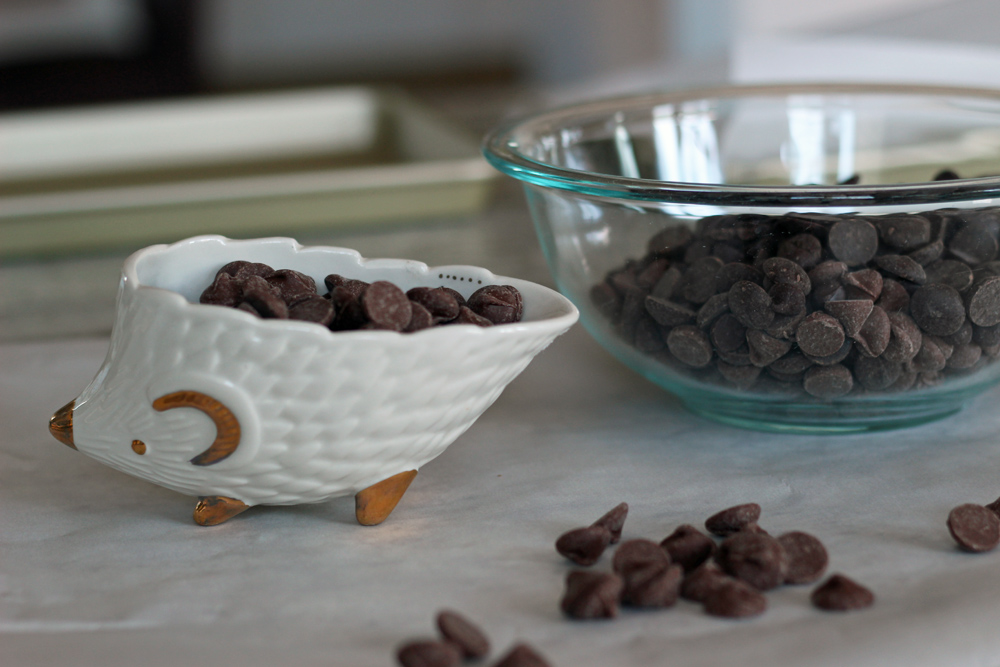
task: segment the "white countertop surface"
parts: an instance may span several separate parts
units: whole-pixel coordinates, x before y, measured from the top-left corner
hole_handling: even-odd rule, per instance
[[[388,521],[371,529],[355,524],[351,498],[292,508],[257,507],[217,528],[198,528],[190,518],[195,501],[113,470],[57,443],[46,431],[47,417],[88,383],[106,354],[106,338],[0,344],[0,665],[233,665],[393,665],[396,646],[408,638],[434,635],[433,617],[440,608],[458,609],[483,626],[495,645],[487,666],[517,641],[529,641],[555,665],[830,665],[978,666],[1000,664],[1000,552],[975,555],[958,552],[944,524],[949,509],[963,502],[991,503],[1000,493],[1000,412],[994,409],[1000,394],[993,390],[957,417],[909,430],[861,436],[779,436],[714,425],[688,413],[671,397],[618,364],[577,326],[539,356],[472,428],[422,471]],[[622,538],[662,539],[681,523],[701,524],[714,511],[749,500],[763,505],[762,526],[774,534],[799,528],[821,537],[830,552],[830,572],[841,572],[869,586],[878,597],[873,609],[847,614],[822,613],[808,605],[810,585],[768,592],[769,610],[760,618],[738,621],[711,618],[686,600],[663,612],[624,611],[615,621],[573,622],[560,616],[559,603],[569,563],[554,552],[553,541],[565,530],[589,523],[622,500],[632,505]],[[594,568],[610,570],[610,549]]]

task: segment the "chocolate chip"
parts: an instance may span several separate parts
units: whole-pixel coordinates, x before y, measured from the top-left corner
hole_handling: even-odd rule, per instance
[[[867,299],[849,300],[828,301],[823,306],[825,310],[836,318],[843,328],[845,335],[852,338],[858,334],[872,312],[874,305],[872,301]]]
[[[766,281],[769,280],[771,284],[788,284],[797,287],[806,295],[810,293],[812,288],[810,278],[802,267],[791,260],[779,257],[773,257],[764,261],[761,265],[761,269],[764,274]]]
[[[836,318],[826,313],[816,311],[807,316],[799,325],[796,330],[796,337],[800,349],[807,355],[821,357],[836,353],[845,342],[845,333],[843,328]]]
[[[324,279],[324,283],[329,291],[332,293],[336,287],[341,287],[347,290],[356,298],[360,297],[361,293],[368,287],[369,283],[355,279],[350,279],[338,274],[329,274]]]
[[[856,218],[839,221],[830,228],[827,242],[830,249],[836,258],[850,266],[860,266],[865,264],[875,256],[878,248],[878,233],[873,225],[865,220]]]
[[[277,289],[268,284],[264,278],[256,275],[252,275],[243,280],[243,300],[254,308],[263,318],[288,319],[288,308]]]
[[[971,220],[964,223],[948,243],[948,249],[954,256],[970,265],[975,265],[990,261],[996,258],[998,250],[998,243],[985,224],[977,220]]]
[[[736,283],[744,280],[758,284],[762,284],[764,277],[762,272],[758,269],[748,264],[741,262],[731,262],[723,265],[716,274],[715,281],[715,291],[720,294],[729,291]]]
[[[550,667],[550,663],[545,660],[537,651],[526,644],[521,643],[513,647],[494,667]]]
[[[850,371],[840,363],[828,366],[814,366],[808,370],[803,378],[803,389],[812,396],[823,399],[837,398],[848,394],[853,387],[853,379]]]
[[[689,265],[681,284],[681,294],[684,299],[695,304],[703,303],[716,293],[715,289],[716,283],[716,275],[724,264],[718,257],[708,256],[697,260]]]
[[[820,284],[838,283],[848,271],[847,265],[840,261],[832,260],[828,260],[819,264],[808,273],[811,283],[815,285]]]
[[[714,558],[723,571],[749,584],[758,590],[769,590],[783,584],[788,571],[788,558],[781,545],[775,538],[763,533],[743,530],[725,539],[719,546]]]
[[[874,595],[869,589],[840,574],[834,574],[811,593],[811,603],[818,608],[829,611],[848,611],[857,610],[869,607],[874,603]]]
[[[253,277],[266,278],[274,272],[273,268],[267,264],[259,263],[237,261],[226,265],[219,271],[224,271],[228,273],[232,271],[231,275],[239,281],[245,281]],[[238,265],[234,270],[233,265]]]
[[[317,295],[314,295],[300,300],[288,309],[288,318],[294,320],[299,320],[317,323],[327,327],[334,319],[334,307],[330,301]]]
[[[747,329],[735,316],[727,313],[719,317],[710,329],[710,340],[717,350],[724,352],[732,351],[737,349],[745,343]]]
[[[843,345],[834,353],[830,355],[818,356],[808,355],[804,355],[806,358],[815,364],[826,366],[842,363],[850,355],[853,348],[853,344],[851,340],[845,339]]]
[[[613,618],[618,616],[620,599],[624,588],[624,581],[615,574],[578,570],[569,572],[566,578],[566,589],[561,602],[561,608],[564,614],[575,619],[588,619]]]
[[[366,318],[357,298],[352,292],[350,288],[344,285],[334,286],[330,294],[330,299],[335,309],[336,315],[330,326],[331,330],[337,331],[357,329],[366,323]]]
[[[925,334],[922,338],[922,343],[921,348],[912,360],[912,366],[918,372],[935,372],[943,370],[946,366],[947,360],[954,348],[949,345],[947,355],[942,347],[943,343],[935,337]]]
[[[887,360],[899,363],[909,362],[918,352],[922,344],[922,331],[909,315],[899,312],[888,313],[891,329],[890,340],[882,356]]]
[[[777,256],[791,260],[807,270],[811,269],[820,263],[822,256],[822,242],[812,234],[803,233],[792,236],[778,244]]]
[[[924,332],[934,335],[943,336],[952,334],[959,330],[965,321],[965,307],[961,296],[958,291],[948,285],[938,284],[923,285],[912,293],[910,304],[911,316]]]
[[[715,542],[709,537],[693,526],[685,524],[680,526],[660,543],[660,547],[666,551],[670,557],[671,561],[681,566],[685,572],[690,572],[706,561],[713,555],[715,548]]]
[[[742,581],[734,581],[730,580],[722,583],[708,592],[703,602],[706,613],[713,616],[728,618],[742,618],[756,616],[762,614],[767,609],[767,600],[760,592]]]
[[[406,295],[409,300],[420,305],[429,312],[436,322],[449,322],[459,315],[459,304],[453,295],[443,288],[416,287],[407,291]],[[602,313],[616,309],[620,310],[620,299],[611,287],[605,283],[601,283],[603,290],[592,291],[592,298]]]
[[[971,287],[966,295],[967,310],[969,318],[973,324],[986,327],[1000,324],[1000,276],[989,276],[978,281]]]
[[[763,368],[785,355],[791,348],[792,342],[773,337],[760,330],[749,330],[746,335],[747,342],[749,347],[751,364]]]
[[[952,537],[963,550],[977,553],[993,550],[1000,542],[1000,519],[995,512],[984,506],[969,503],[953,508],[948,516],[947,525]]]
[[[403,330],[406,334],[432,327],[436,324],[435,319],[431,313],[423,306],[419,303],[411,301],[411,317],[409,322]]]
[[[777,313],[783,315],[793,315],[804,311],[806,307],[806,296],[799,287],[788,283],[776,283],[767,291],[772,301],[772,309]]]
[[[412,312],[409,300],[401,289],[389,281],[375,281],[369,285],[361,295],[359,302],[367,320],[373,324],[375,328],[402,331],[409,323]]]
[[[649,263],[636,277],[636,283],[640,288],[647,289],[652,289],[659,281],[670,266],[670,261],[664,258],[658,258]]]
[[[439,630],[446,641],[456,646],[465,659],[475,659],[485,657],[489,651],[489,640],[481,629],[462,615],[450,610],[443,610],[437,615],[436,622]]]
[[[873,269],[863,269],[846,274],[842,279],[842,282],[849,291],[850,298],[869,298],[874,300],[879,298],[883,287],[884,280],[882,275]]]
[[[726,380],[734,385],[739,389],[745,390],[751,388],[756,382],[759,377],[762,370],[761,368],[753,365],[741,366],[735,366],[720,359],[717,363],[716,367],[719,372]]]
[[[582,566],[590,566],[598,560],[612,540],[612,533],[603,526],[593,525],[586,527],[576,528],[565,533],[558,538],[555,544],[556,551],[565,557]]]
[[[612,568],[616,573],[624,575],[631,569],[638,567],[643,567],[650,564],[670,564],[670,558],[666,551],[657,543],[646,539],[633,539],[622,543],[616,550],[612,562]]]
[[[664,273],[657,283],[652,288],[650,293],[654,296],[667,300],[671,299],[676,292],[679,285],[683,277],[683,275],[677,267],[671,265]]]
[[[886,245],[903,251],[914,250],[929,243],[931,238],[931,225],[928,219],[919,215],[909,214],[879,216],[875,221],[879,234]]]
[[[280,269],[273,272],[265,278],[269,284],[277,288],[286,304],[290,306],[298,301],[318,294],[315,281],[309,276],[300,272],[289,269]]]
[[[716,294],[703,304],[696,314],[695,325],[702,329],[705,329],[712,325],[719,317],[729,312],[728,299],[728,294]]]
[[[643,565],[629,568],[622,575],[624,586],[622,596],[622,602],[630,606],[642,608],[666,608],[674,605],[678,599],[680,587],[683,577],[683,570],[680,566],[662,563],[647,563]]]
[[[942,240],[938,239],[928,244],[909,253],[908,256],[915,261],[925,267],[931,263],[941,258],[944,252],[944,244]]]
[[[702,602],[717,588],[727,583],[736,580],[724,573],[714,562],[708,561],[699,566],[687,574],[681,583],[680,592],[682,598],[695,602]]]
[[[813,362],[800,352],[793,350],[770,365],[769,369],[787,375],[801,375],[813,365]]]
[[[964,320],[958,330],[951,334],[940,336],[941,340],[945,341],[953,346],[965,345],[972,341],[973,333],[973,326],[968,320]]]
[[[983,347],[990,347],[1000,345],[1000,324],[989,326],[973,326],[973,334],[972,341]]]
[[[597,520],[593,525],[602,527],[608,530],[611,536],[610,543],[615,544],[619,542],[624,524],[628,515],[629,507],[627,503],[623,502],[617,505]]]
[[[522,297],[517,289],[508,285],[487,285],[476,290],[468,299],[467,306],[474,312],[495,324],[501,324],[512,323],[520,321],[523,311]]]
[[[816,582],[825,571],[828,563],[828,554],[822,543],[815,536],[799,531],[793,531],[777,537],[788,558],[788,568],[784,583],[789,584],[804,584]]]
[[[713,355],[712,345],[707,335],[700,329],[692,325],[682,325],[671,330],[667,337],[667,345],[669,350],[679,361],[693,368],[701,368],[706,366],[711,362]]]
[[[882,354],[888,345],[891,337],[891,323],[886,312],[880,307],[875,305],[862,327],[853,338],[858,344],[862,352],[868,356],[878,356]]]
[[[766,328],[774,318],[771,298],[761,286],[749,281],[739,281],[732,287],[728,293],[729,308],[733,315],[746,327],[760,329]]]
[[[900,278],[919,284],[923,284],[927,279],[926,274],[923,267],[911,258],[904,255],[882,255],[876,257],[874,260],[877,266],[883,270]]]
[[[648,241],[648,250],[651,254],[664,257],[673,257],[678,255],[690,244],[694,237],[691,229],[685,225],[674,225],[661,230]]]
[[[682,305],[651,295],[647,295],[644,302],[646,312],[659,324],[666,327],[672,327],[693,322],[696,316],[696,312]]]
[[[203,304],[216,305],[230,307],[235,307],[241,302],[243,291],[240,282],[227,273],[220,270],[211,285],[204,290],[200,296],[199,302]]]
[[[402,667],[457,667],[461,662],[461,654],[459,648],[447,642],[427,640],[420,640],[408,643],[400,648],[397,653],[397,660]]]
[[[926,266],[926,284],[941,284],[948,285],[961,293],[973,284],[973,273],[971,268],[963,262],[956,260],[937,260]]]
[[[705,523],[706,529],[713,534],[723,537],[733,534],[746,527],[757,522],[761,513],[761,506],[756,503],[746,503],[727,508],[709,517]]]
[[[854,375],[861,386],[871,391],[878,391],[886,389],[893,385],[899,378],[902,372],[902,365],[898,362],[888,360],[884,356],[874,357],[861,356],[854,363]]]
[[[886,313],[902,311],[909,311],[910,295],[904,286],[899,282],[890,278],[885,278],[883,282],[881,293],[875,304],[883,309]]]
[[[965,343],[967,344],[956,345],[951,356],[947,359],[946,368],[958,370],[967,370],[972,368],[979,362],[982,355],[982,348],[978,345],[974,343]]]

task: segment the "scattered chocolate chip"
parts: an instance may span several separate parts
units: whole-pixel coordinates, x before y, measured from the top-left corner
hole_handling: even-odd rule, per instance
[[[857,610],[869,607],[874,603],[874,595],[869,589],[840,574],[834,574],[812,592],[810,601],[818,608],[829,611],[848,611]]]
[[[238,306],[242,298],[243,291],[240,282],[227,273],[220,270],[211,285],[201,293],[199,303],[206,304],[233,307]]]
[[[612,563],[613,571],[624,576],[629,570],[655,564],[670,565],[670,558],[667,552],[658,543],[642,538],[625,541],[616,549]]]
[[[713,616],[727,618],[745,618],[759,615],[766,611],[767,601],[763,594],[746,583],[736,580],[728,580],[711,589],[706,595],[703,602],[706,613]]]
[[[737,532],[749,525],[754,524],[758,521],[761,513],[761,506],[756,503],[747,503],[727,508],[709,517],[705,523],[706,529],[714,535],[725,537]]]
[[[474,325],[482,327],[489,327],[493,325],[491,321],[479,315],[466,306],[462,305],[459,309],[459,315],[454,319],[446,323],[449,325]]]
[[[828,563],[828,555],[824,546],[815,536],[799,531],[794,531],[781,535],[777,539],[788,557],[788,569],[783,583],[790,584],[804,584],[816,582],[825,571]]]
[[[411,301],[411,317],[409,322],[403,330],[406,334],[433,327],[436,322],[432,314],[423,306],[419,303]]]
[[[537,651],[526,644],[521,643],[513,647],[494,667],[550,667],[550,663],[545,660]]]
[[[273,272],[265,278],[269,284],[275,287],[279,290],[281,298],[290,306],[303,299],[318,295],[315,281],[309,276],[300,272],[289,269],[280,269]]]
[[[567,558],[582,566],[590,566],[597,561],[611,542],[612,536],[611,532],[603,526],[594,525],[587,527],[576,528],[565,533],[558,538],[555,544],[556,551]]]
[[[593,525],[605,528],[611,535],[610,543],[615,544],[619,542],[624,524],[628,515],[629,507],[627,503],[623,502],[617,505],[597,520]]]
[[[288,319],[288,307],[281,297],[279,290],[270,286],[263,277],[252,275],[248,278],[243,280],[243,300],[253,307],[262,318],[277,319]]]
[[[715,549],[715,542],[709,537],[693,526],[686,524],[680,526],[660,543],[660,547],[668,553],[672,562],[681,566],[685,572],[691,572],[711,557]]]
[[[566,578],[566,589],[561,602],[561,608],[564,614],[575,619],[590,619],[613,618],[618,615],[620,599],[625,585],[621,578],[615,574],[577,570],[569,572]]]
[[[447,642],[428,640],[418,640],[406,644],[397,651],[397,660],[402,667],[457,667],[461,662],[461,654],[459,648]]]
[[[948,516],[947,525],[952,536],[961,548],[966,551],[977,553],[993,550],[1000,542],[1000,519],[995,512],[984,506],[969,503],[961,505],[952,509]]]
[[[622,604],[643,608],[666,608],[674,605],[677,601],[683,576],[682,566],[662,563],[647,563],[643,565],[630,567],[622,575],[624,586],[622,596]]]
[[[720,545],[715,555],[715,559],[723,571],[749,584],[758,590],[769,590],[784,583],[788,570],[788,558],[778,540],[761,532],[742,530],[725,539]]]
[[[436,620],[439,631],[446,641],[456,646],[465,659],[478,659],[486,656],[489,651],[489,640],[481,629],[459,613],[449,610],[444,610],[438,613]]]
[[[727,575],[713,562],[708,561],[686,574],[681,584],[680,593],[682,598],[696,602],[703,602],[714,590],[728,582],[736,580]]]

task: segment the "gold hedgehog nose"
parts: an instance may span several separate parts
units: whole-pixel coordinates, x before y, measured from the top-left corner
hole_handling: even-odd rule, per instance
[[[49,429],[54,438],[71,448],[76,449],[73,439],[73,411],[75,404],[75,399],[61,408],[50,418],[49,425]]]

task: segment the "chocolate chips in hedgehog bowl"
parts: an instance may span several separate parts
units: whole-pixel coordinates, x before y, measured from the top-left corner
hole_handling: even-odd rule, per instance
[[[522,297],[517,289],[508,285],[487,285],[473,292],[467,301],[457,290],[446,287],[414,287],[407,291],[388,281],[367,282],[334,274],[325,276],[326,293],[321,296],[313,279],[308,275],[289,269],[275,270],[268,265],[239,260],[227,264],[219,269],[212,283],[201,294],[199,303],[236,308],[266,319],[287,319],[314,322],[335,331],[366,330],[385,330],[409,333],[437,326],[465,324],[487,327],[520,321],[523,313]]]

